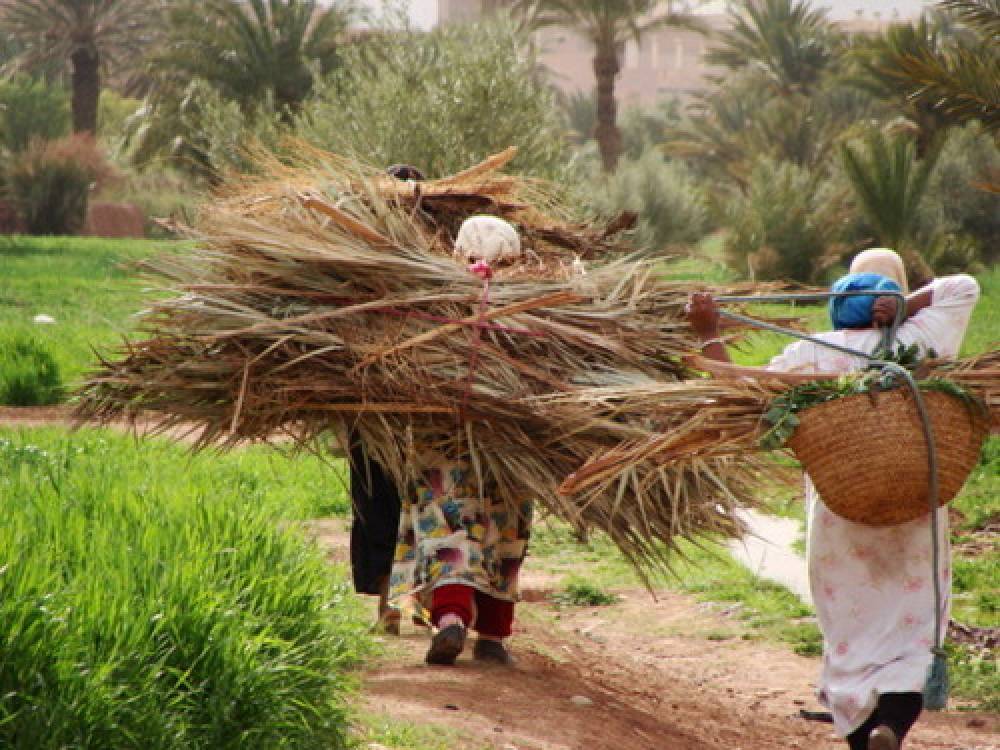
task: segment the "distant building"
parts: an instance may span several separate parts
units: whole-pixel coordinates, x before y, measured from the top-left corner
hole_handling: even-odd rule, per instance
[[[615,89],[622,104],[650,105],[661,99],[677,98],[683,100],[708,87],[707,77],[720,74],[722,70],[706,65],[702,57],[712,42],[707,36],[690,30],[666,27],[643,36],[641,46],[630,40],[622,49],[622,70]],[[547,28],[535,33],[541,62],[550,72],[556,85],[565,92],[588,91],[594,89],[593,60],[593,45],[571,29]],[[438,23],[474,22],[493,10],[512,4],[510,0],[438,0]],[[857,13],[852,19],[838,22],[842,29],[857,33],[874,33],[899,20],[899,14]],[[728,24],[728,16],[721,12],[697,15],[698,22],[712,30],[723,30]]]

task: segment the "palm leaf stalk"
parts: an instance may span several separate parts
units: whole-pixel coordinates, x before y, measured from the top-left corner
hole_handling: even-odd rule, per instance
[[[514,154],[504,153],[453,177],[419,184],[399,182],[335,157],[303,152],[308,165],[262,164],[269,177],[234,179],[204,212],[194,253],[164,257],[151,268],[174,292],[145,311],[138,337],[102,362],[80,391],[77,417],[90,420],[154,418],[162,429],[187,429],[197,434],[198,444],[227,446],[289,434],[302,444],[328,441],[331,429],[357,428],[373,454],[403,486],[419,471],[418,452],[428,448],[470,456],[481,476],[496,483],[500,496],[513,504],[528,496],[581,531],[603,528],[639,568],[665,562],[674,539],[706,532],[739,533],[733,507],[751,503],[756,464],[728,458],[663,465],[650,461],[629,468],[614,487],[573,498],[557,493],[558,484],[592,457],[645,434],[644,424],[604,421],[580,428],[576,407],[542,406],[537,397],[581,388],[652,379],[679,380],[695,374],[681,359],[697,345],[682,315],[690,287],[658,280],[652,261],[634,260],[612,236],[616,228],[574,224],[541,184],[496,173]],[[530,258],[524,265],[498,272],[488,288],[452,255],[453,232],[465,215],[485,212],[505,216],[518,224]],[[581,256],[594,258],[585,274],[579,270]]]

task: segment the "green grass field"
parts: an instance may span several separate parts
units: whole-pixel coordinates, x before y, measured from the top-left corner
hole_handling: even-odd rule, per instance
[[[46,749],[73,747],[147,747],[182,750],[229,748],[347,748],[350,729],[346,699],[355,688],[351,670],[371,649],[365,621],[342,568],[333,568],[293,521],[334,509],[345,512],[344,496],[331,471],[313,457],[285,457],[255,448],[221,456],[205,453],[194,456],[183,446],[164,439],[137,440],[108,430],[85,430],[71,434],[62,429],[0,430],[0,654],[0,746]]]
[[[138,276],[138,263],[156,254],[183,251],[186,245],[178,242],[54,237],[13,237],[0,238],[0,328],[9,334],[21,332],[46,345],[55,356],[65,380],[72,381],[79,377],[94,360],[92,349],[115,346],[134,326],[134,316],[151,296],[146,282]],[[34,324],[32,319],[41,313],[55,318],[55,324]]]

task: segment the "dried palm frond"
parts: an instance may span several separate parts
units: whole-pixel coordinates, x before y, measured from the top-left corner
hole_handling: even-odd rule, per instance
[[[837,374],[789,375],[750,368],[719,366],[694,357],[691,362],[708,366],[718,377],[708,380],[691,380],[669,383],[647,380],[614,386],[575,390],[539,398],[548,407],[575,412],[582,421],[567,426],[567,430],[582,430],[606,420],[624,424],[643,424],[645,428],[623,438],[621,443],[610,450],[592,457],[560,485],[560,492],[569,495],[601,494],[638,466],[647,463],[668,466],[721,459],[744,460],[766,449],[761,440],[771,427],[764,415],[789,389],[806,382],[838,379]],[[929,361],[923,375],[930,379],[946,379],[975,395],[988,409],[994,432],[1000,429],[1000,349],[959,361]],[[831,390],[840,390],[831,383]]]
[[[81,390],[76,414],[82,419],[153,418],[162,429],[191,428],[202,444],[229,445],[287,434],[304,443],[325,438],[336,425],[358,430],[368,449],[404,485],[418,473],[425,450],[469,456],[477,471],[512,505],[529,496],[579,530],[604,529],[636,565],[661,562],[676,538],[706,532],[739,533],[733,506],[751,504],[756,461],[699,457],[670,463],[639,459],[611,481],[571,497],[556,491],[565,478],[595,457],[651,434],[647,420],[590,419],[584,405],[544,401],[545,397],[591,387],[689,379],[696,373],[682,359],[697,346],[682,313],[692,285],[660,281],[653,261],[632,259],[614,235],[626,222],[604,229],[572,223],[543,185],[495,173],[510,155],[506,153],[453,177],[425,183],[400,183],[337,157],[309,152],[297,166],[268,161],[268,177],[232,181],[202,215],[194,253],[162,257],[150,267],[174,291],[143,314],[138,337],[100,365]],[[532,254],[526,263],[485,283],[453,257],[454,230],[463,218],[484,209],[515,222]],[[576,258],[594,259],[583,272]]]

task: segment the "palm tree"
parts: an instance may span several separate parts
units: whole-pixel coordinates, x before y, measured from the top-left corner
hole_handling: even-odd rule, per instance
[[[840,38],[827,17],[825,10],[812,8],[808,0],[744,0],[729,7],[730,28],[714,35],[718,45],[705,53],[706,62],[734,70],[752,69],[762,74],[783,94],[806,93],[818,82],[822,74],[836,60]]]
[[[74,132],[96,132],[98,105],[102,76],[110,70],[120,70],[134,65],[149,46],[152,35],[158,27],[157,20],[161,5],[160,1],[126,0],[18,0],[6,3],[0,12],[0,29],[18,44],[19,52],[5,68],[32,70],[44,67],[69,65],[71,82],[73,126]]]
[[[593,65],[596,81],[597,121],[595,132],[605,172],[614,171],[620,158],[622,143],[617,123],[616,79],[621,69],[620,55],[625,42],[632,39],[639,43],[643,35],[657,28],[670,24],[693,26],[691,19],[674,13],[670,0],[516,0],[514,9],[526,18],[531,28],[558,26],[576,30],[594,45]]]
[[[732,76],[722,85],[697,97],[685,123],[668,131],[663,148],[669,153],[692,161],[692,166],[720,185],[733,186],[745,192],[755,164],[764,156],[779,162],[790,162],[809,171],[824,172],[836,142],[845,129],[857,122],[872,117],[871,97],[828,79],[808,96],[799,92],[775,97],[773,86],[755,71],[743,71]]]
[[[936,101],[912,95],[911,87],[900,84],[906,60],[935,58],[942,54],[947,47],[954,44],[954,31],[946,17],[939,14],[933,17],[924,17],[917,21],[892,25],[884,33],[870,37],[860,37],[854,41],[850,54],[855,69],[846,79],[848,83],[882,100],[891,103],[902,112],[909,128],[916,133],[917,155],[923,156],[942,130],[952,122]]]
[[[336,3],[326,9],[316,0],[183,0],[169,11],[164,49],[152,59],[153,74],[162,81],[204,80],[225,99],[236,102],[249,115],[268,99],[285,120],[290,120],[312,90],[315,74],[326,75],[339,64],[341,47],[350,17],[345,5]]]
[[[912,100],[933,108],[955,124],[978,120],[987,132],[1000,133],[1000,0],[942,0],[937,7],[954,14],[968,36],[955,35],[953,43],[938,49],[928,48],[898,55],[895,59],[894,78]]]
[[[912,246],[918,218],[918,212],[943,144],[943,139],[939,139],[921,160],[917,158],[915,145],[904,135],[899,133],[889,136],[876,129],[866,136],[863,150],[848,143],[841,144],[841,154],[845,171],[859,207],[873,229],[880,245],[899,249],[916,275],[926,278],[932,275],[926,263]]]

